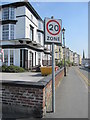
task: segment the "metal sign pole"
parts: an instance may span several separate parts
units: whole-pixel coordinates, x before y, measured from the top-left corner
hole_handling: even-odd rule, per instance
[[[52,43],[52,111],[55,112],[55,64],[54,51],[54,43]]]
[[[44,24],[45,22],[44,26],[46,27],[44,27],[45,31],[45,43],[50,44],[52,43],[52,112],[55,112],[55,64],[54,49],[54,44],[59,44],[60,43],[61,45],[61,37],[62,39],[61,32],[61,27],[62,23],[61,19],[54,19],[53,15],[51,18],[45,18]]]

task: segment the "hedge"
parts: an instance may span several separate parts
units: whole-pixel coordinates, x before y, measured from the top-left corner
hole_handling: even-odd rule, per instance
[[[24,68],[12,65],[8,66],[4,65],[1,67],[2,72],[11,72],[16,73],[21,72],[25,72],[25,69]]]

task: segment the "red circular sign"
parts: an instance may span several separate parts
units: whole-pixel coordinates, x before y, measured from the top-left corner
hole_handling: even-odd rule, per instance
[[[61,27],[59,23],[57,23],[59,22],[55,20],[51,20],[47,22],[46,27],[46,28],[49,34],[50,33],[52,35],[58,35],[60,33]],[[58,25],[59,29],[56,33],[52,33],[49,29],[48,26],[50,22],[54,22],[58,24],[56,25]]]

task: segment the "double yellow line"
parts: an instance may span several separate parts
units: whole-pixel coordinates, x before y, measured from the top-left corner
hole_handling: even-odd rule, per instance
[[[90,80],[89,81],[87,77],[83,75],[84,74],[79,71],[81,70],[76,69],[76,70],[79,74],[84,80],[87,85],[90,86],[90,83],[89,82]]]

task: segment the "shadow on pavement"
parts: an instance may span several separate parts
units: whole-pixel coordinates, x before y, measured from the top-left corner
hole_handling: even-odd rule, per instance
[[[29,118],[30,120],[32,117],[32,116],[21,114],[17,113],[19,114],[14,114],[10,113],[12,114],[8,113],[10,114],[4,114],[2,115],[2,119],[0,120],[20,120],[18,119],[23,120],[24,118],[24,120]]]
[[[31,75],[29,76],[35,77],[36,76],[37,77],[41,77],[43,75],[39,74],[34,74],[36,75]]]

